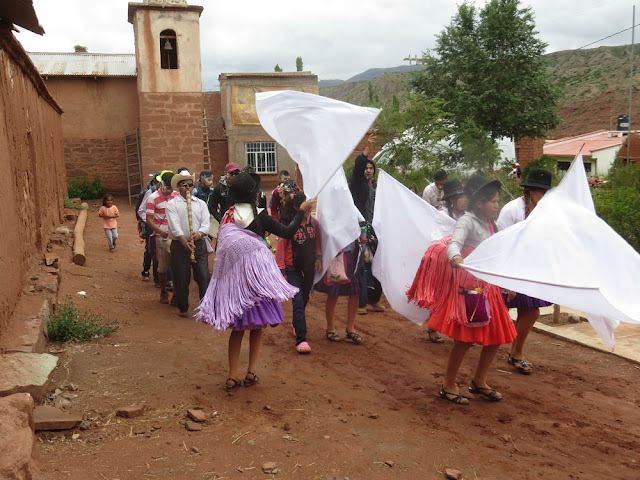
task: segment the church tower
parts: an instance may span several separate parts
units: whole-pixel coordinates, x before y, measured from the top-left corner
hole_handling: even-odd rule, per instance
[[[137,87],[139,104],[140,140],[141,159],[143,175],[164,169],[176,170],[179,166],[187,166],[192,173],[199,172],[204,168],[203,133],[203,104],[199,20],[204,7],[187,4],[186,0],[144,0],[143,3],[128,3],[128,21],[133,24],[134,30],[137,73]]]

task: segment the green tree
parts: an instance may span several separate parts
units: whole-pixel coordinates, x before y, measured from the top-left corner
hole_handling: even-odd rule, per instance
[[[297,57],[296,60],[296,71],[301,72],[303,71],[303,62],[302,57]]]
[[[274,72],[283,72],[282,68],[278,65],[280,64],[276,64],[275,69],[274,67]]]
[[[79,53],[77,52],[84,53],[88,52],[88,51],[87,47],[79,44],[78,44],[74,46],[74,52]]]
[[[391,167],[391,174],[396,173],[404,183],[409,176],[418,172],[424,172],[423,176],[427,176],[440,167],[439,155],[445,147],[441,141],[450,136],[452,132],[446,119],[447,115],[442,109],[442,101],[430,98],[423,94],[417,93],[411,93],[408,98],[404,108],[393,109],[393,104],[384,107],[375,124],[376,139],[379,144],[383,144],[385,152],[380,161],[380,165],[387,165]]]
[[[368,83],[368,93],[369,103],[371,104],[375,103],[374,102],[373,83],[372,83],[371,79]]]
[[[460,148],[463,164],[481,174],[487,174],[493,172],[500,158],[500,150],[496,141],[490,137],[487,131],[480,128],[471,121],[465,123],[457,136],[457,142]]]
[[[459,129],[470,120],[494,139],[501,137],[510,137],[517,140],[526,136],[539,137],[558,124],[559,118],[555,112],[559,91],[553,84],[546,72],[542,56],[547,45],[538,39],[533,16],[530,8],[521,8],[519,0],[490,0],[480,12],[471,4],[466,2],[460,5],[450,24],[437,36],[435,51],[425,53],[425,69],[414,77],[413,84],[415,89],[430,96],[444,99],[446,108],[451,113],[450,120]]]

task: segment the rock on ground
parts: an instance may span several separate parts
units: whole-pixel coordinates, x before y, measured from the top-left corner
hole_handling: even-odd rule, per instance
[[[9,354],[0,355],[0,397],[22,392],[31,394],[35,401],[39,401],[44,398],[49,387],[54,370],[58,362],[58,358],[52,355],[46,354],[22,353],[13,353]]]
[[[33,412],[34,408],[34,401],[29,393],[17,393],[0,399],[0,478],[4,480],[29,480],[37,478],[38,473],[32,461],[32,453],[35,441]]]
[[[48,406],[37,406],[34,413],[35,427],[35,431],[50,430],[64,430],[73,429],[81,424],[83,420],[82,415],[65,413],[57,408]]]
[[[446,478],[449,480],[462,480],[462,472],[456,469],[448,468],[445,471]]]
[[[205,413],[201,410],[197,409],[189,409],[188,411],[187,409],[187,414],[194,422],[198,422],[200,423],[205,422],[206,418],[206,417]]]
[[[135,418],[143,415],[146,408],[146,405],[131,405],[131,406],[119,408],[116,412],[117,417],[130,418]]]

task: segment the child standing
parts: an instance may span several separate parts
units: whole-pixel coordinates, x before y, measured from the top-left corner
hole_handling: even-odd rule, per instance
[[[99,215],[103,220],[103,225],[110,252],[113,253],[116,247],[116,242],[118,238],[117,227],[117,219],[119,216],[118,208],[113,203],[113,196],[110,194],[106,194],[103,198],[103,205],[99,211]]]
[[[296,338],[296,351],[301,354],[311,353],[311,348],[306,340],[307,328],[305,314],[305,310],[313,284],[315,273],[322,271],[322,253],[317,220],[312,217],[310,212],[305,212],[304,219],[291,240],[284,239],[280,240],[276,255],[278,266],[290,284],[299,289],[293,299],[293,327]],[[285,200],[284,208],[280,215],[280,220],[285,226],[290,224],[306,198],[305,193],[299,192]]]

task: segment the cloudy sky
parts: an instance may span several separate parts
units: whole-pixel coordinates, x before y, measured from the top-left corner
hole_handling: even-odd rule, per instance
[[[305,70],[311,70],[322,79],[346,79],[373,67],[389,67],[401,65],[405,56],[418,54],[434,46],[435,36],[450,22],[459,2],[451,0],[328,0],[318,1],[282,0],[271,1],[259,0],[190,0],[189,3],[205,6],[201,21],[201,42],[204,90],[218,89],[219,72],[272,71],[276,63],[286,70],[295,70],[295,58],[303,57]],[[134,53],[133,28],[127,21],[127,0],[32,0],[41,24],[47,33],[43,37],[24,31],[16,35],[26,50],[36,52],[71,52],[75,44],[86,45],[91,53]],[[614,3],[597,0],[522,0],[523,5],[532,7],[541,39],[549,44],[548,52],[577,48],[631,26],[632,1],[624,0]],[[594,46],[631,43],[631,30]],[[475,5],[482,6],[486,1],[478,0]],[[636,23],[640,22],[639,10]]]

